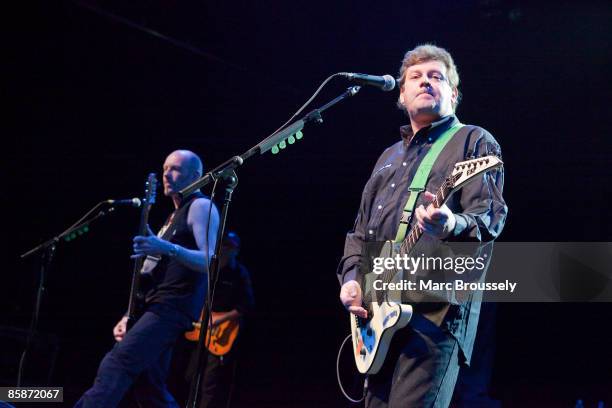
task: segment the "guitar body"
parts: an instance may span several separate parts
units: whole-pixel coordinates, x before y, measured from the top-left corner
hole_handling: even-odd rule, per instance
[[[207,331],[205,342],[210,353],[217,356],[221,356],[227,354],[231,349],[238,335],[239,329],[239,320],[227,320]],[[198,341],[200,333],[200,325],[203,323],[201,322],[194,324],[195,328],[192,330],[185,333],[185,339],[192,341]],[[213,316],[217,315],[217,312],[213,312]]]
[[[394,296],[387,294],[384,301],[373,301],[367,304],[368,318],[363,319],[351,314],[351,328],[353,348],[356,365],[361,374],[374,374],[379,371],[385,359],[391,339],[398,330],[405,327],[411,319],[413,312],[412,306],[399,303],[400,295]],[[388,240],[381,250],[380,257],[393,257],[395,244]],[[398,273],[392,281],[401,279],[402,274]],[[365,293],[364,298],[373,299],[370,293]],[[372,287],[370,283],[366,287]],[[374,279],[380,276],[376,275]]]
[[[408,305],[389,303],[385,302],[380,304],[372,303],[370,310],[373,316],[369,319],[363,319],[351,314],[351,329],[354,354],[356,365],[360,373],[365,374],[376,374],[380,369],[385,359],[391,339],[397,330],[405,327],[409,322],[413,314],[412,306]]]

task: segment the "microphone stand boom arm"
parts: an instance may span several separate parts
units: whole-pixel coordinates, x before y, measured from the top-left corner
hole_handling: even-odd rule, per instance
[[[287,126],[281,130],[269,136],[259,143],[241,155],[235,156],[229,159],[206,174],[179,192],[182,197],[186,197],[195,191],[205,186],[224,173],[232,171],[243,165],[246,160],[257,154],[263,154],[270,150],[279,145],[281,149],[284,148],[283,143],[292,136],[302,130],[308,122],[322,123],[321,113],[342,100],[350,96],[354,96],[360,89],[359,85],[348,88],[345,92],[331,101],[321,107],[310,112],[300,119]]]

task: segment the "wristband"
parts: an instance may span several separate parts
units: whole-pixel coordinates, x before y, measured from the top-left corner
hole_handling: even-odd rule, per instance
[[[168,256],[171,258],[176,258],[178,255],[180,248],[179,246],[175,244],[171,244],[171,247],[168,253]]]

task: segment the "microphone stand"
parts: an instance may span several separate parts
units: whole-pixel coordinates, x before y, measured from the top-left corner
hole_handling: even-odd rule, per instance
[[[39,275],[39,281],[33,314],[25,346],[20,359],[17,380],[17,387],[22,386],[23,374],[26,360],[36,333],[40,314],[40,310],[44,293],[46,289],[46,280],[56,249],[58,243],[63,239],[68,242],[87,232],[91,223],[109,213],[113,212],[115,208],[111,207],[106,211],[102,210],[95,216],[89,220],[84,222],[79,221],[65,231],[58,235],[22,254],[19,258],[24,259],[36,253],[41,253],[41,263]],[[106,202],[100,202],[87,213],[84,218],[104,204]]]
[[[285,148],[287,143],[292,144],[297,140],[301,139],[301,131],[307,123],[313,122],[319,124],[323,122],[321,113],[339,102],[358,93],[360,89],[359,85],[348,88],[345,92],[321,107],[313,110],[302,118],[290,124],[279,131],[271,135],[241,155],[234,156],[209,172],[179,192],[180,197],[185,197],[221,177],[226,178],[229,182],[226,187],[214,255],[210,263],[209,272],[209,282],[215,282],[219,277],[219,261],[222,251],[222,240],[225,228],[229,206],[233,192],[239,181],[235,170],[244,164],[246,160],[259,153],[261,155],[271,150],[276,153]],[[197,365],[195,372],[192,378],[189,398],[186,407],[195,408],[198,401],[202,378],[202,371],[209,351],[204,345],[206,335],[209,324],[202,321],[196,353]],[[204,311],[208,322],[212,320],[211,300],[211,285],[207,289],[207,295],[204,307]]]
[[[220,216],[220,224],[217,233],[217,243],[214,254],[210,263],[207,296],[202,315],[207,318],[200,323],[199,336],[196,351],[196,359],[197,363],[195,372],[190,385],[190,390],[188,406],[192,406],[195,408],[195,403],[198,401],[203,368],[208,354],[208,347],[212,337],[210,335],[208,341],[205,345],[205,340],[208,328],[211,327],[212,319],[212,312],[211,308],[212,302],[211,290],[215,285],[218,278],[219,270],[219,262],[223,246],[219,244],[222,240],[224,236],[227,216],[232,198],[232,194],[238,183],[238,177],[234,170],[230,170],[221,173],[221,177],[225,178],[228,183],[225,187],[225,192],[224,199]]]

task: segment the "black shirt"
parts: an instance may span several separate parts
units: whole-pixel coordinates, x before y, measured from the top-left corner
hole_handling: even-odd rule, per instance
[[[202,308],[206,289],[206,274],[202,271],[195,271],[182,264],[174,258],[162,256],[159,262],[151,272],[152,287],[146,294],[146,304],[161,303],[171,306],[188,315],[193,321],[197,321]],[[198,249],[195,238],[187,222],[189,210],[194,200],[205,196],[198,192],[184,199],[178,208],[171,214],[166,223],[167,228],[163,234],[162,238],[191,250]]]
[[[215,290],[213,302],[213,312],[227,312],[236,309],[243,315],[248,313],[254,308],[254,296],[250,276],[246,267],[237,261],[234,266],[227,265],[221,269],[218,281]]]

